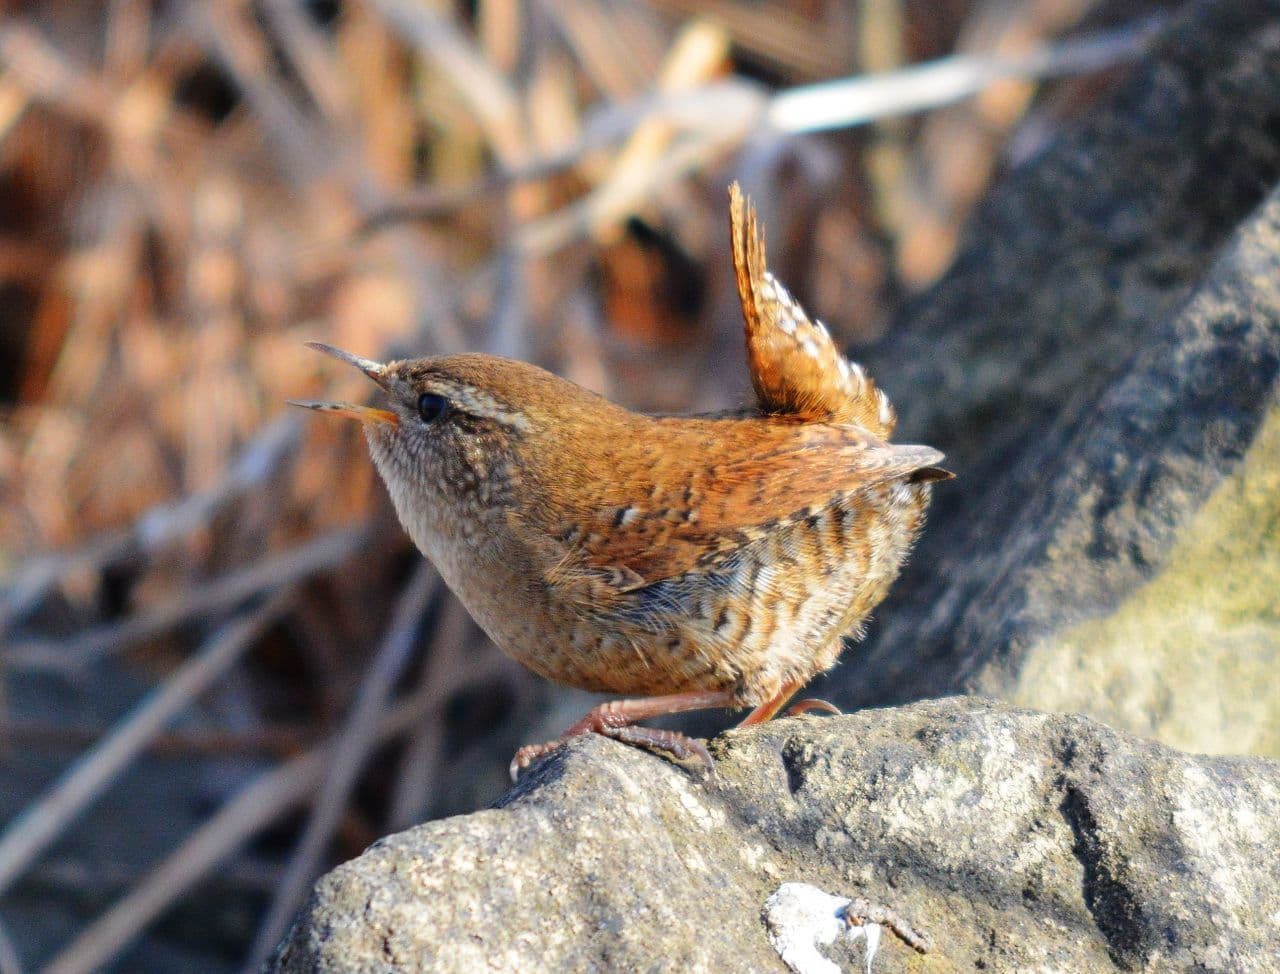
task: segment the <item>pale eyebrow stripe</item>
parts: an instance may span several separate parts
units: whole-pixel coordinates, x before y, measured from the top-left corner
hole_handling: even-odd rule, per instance
[[[463,411],[479,417],[488,419],[518,430],[526,430],[528,426],[527,419],[518,411],[512,409],[486,392],[470,385],[442,378],[427,378],[429,390],[445,396],[453,402]]]

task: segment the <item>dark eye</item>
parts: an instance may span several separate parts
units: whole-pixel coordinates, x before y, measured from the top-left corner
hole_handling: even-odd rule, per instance
[[[419,396],[417,404],[418,413],[424,422],[430,424],[442,419],[449,411],[449,402],[444,396],[433,393],[425,393]]]

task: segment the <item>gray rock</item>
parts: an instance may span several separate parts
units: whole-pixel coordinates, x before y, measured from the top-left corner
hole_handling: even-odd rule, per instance
[[[938,489],[923,540],[862,644],[819,690],[847,707],[884,704],[958,692],[977,692],[1044,709],[1084,711],[1126,729],[1197,751],[1280,755],[1280,620],[1273,595],[1280,587],[1280,196],[1267,193],[1280,176],[1280,2],[1191,3],[1166,27],[1149,60],[1134,69],[1109,103],[1007,178],[982,211],[957,266],[866,361],[901,407],[904,437],[944,448],[959,480]]]
[[[717,772],[705,780],[656,756],[591,736],[542,762],[496,809],[422,825],[382,841],[324,878],[270,968],[279,974],[398,971],[784,971],[766,935],[761,908],[782,883],[800,880],[839,897],[863,896],[891,907],[932,937],[934,949],[922,958],[886,932],[874,962],[875,971],[1273,971],[1280,926],[1280,764],[1261,758],[1194,757],[1118,732],[1084,717],[1046,715],[961,697],[838,718],[802,717],[729,733],[714,742]],[[833,955],[845,970],[860,967],[860,946]]]

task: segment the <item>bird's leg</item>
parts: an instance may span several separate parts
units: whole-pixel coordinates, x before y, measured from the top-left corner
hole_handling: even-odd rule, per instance
[[[516,780],[520,771],[572,738],[585,733],[598,733],[629,744],[655,748],[665,751],[679,761],[696,755],[709,770],[714,764],[703,743],[676,732],[652,728],[631,726],[637,721],[657,716],[687,711],[734,706],[733,691],[718,691],[694,691],[655,697],[609,701],[594,708],[555,741],[522,747],[516,754],[510,765],[511,780]]]
[[[741,722],[739,726],[747,726],[766,722],[774,717],[803,684],[802,680],[793,680],[785,683],[777,695],[765,703],[757,707]],[[838,715],[842,712],[829,702],[814,698],[807,698],[796,703],[787,709],[785,716],[796,716],[814,710],[819,710]]]

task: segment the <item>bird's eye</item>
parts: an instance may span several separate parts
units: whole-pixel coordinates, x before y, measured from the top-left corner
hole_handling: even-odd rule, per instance
[[[418,413],[423,422],[430,424],[438,421],[448,414],[449,408],[449,403],[446,397],[435,393],[423,393],[419,398],[417,404]]]

